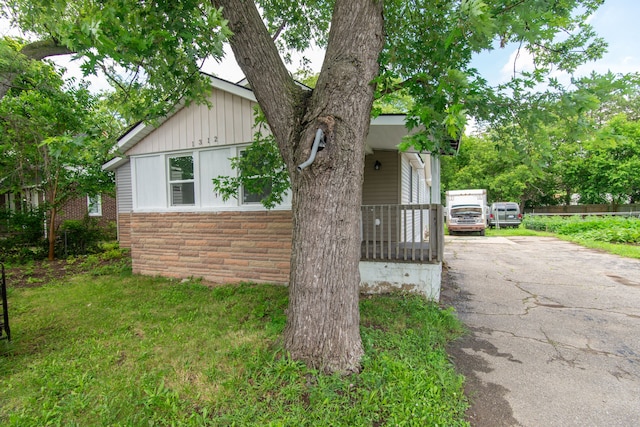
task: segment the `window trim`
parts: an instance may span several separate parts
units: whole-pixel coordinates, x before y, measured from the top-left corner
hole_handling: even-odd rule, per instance
[[[166,172],[167,204],[167,208],[171,209],[185,207],[198,207],[197,192],[198,192],[196,178],[198,171],[196,161],[197,155],[192,151],[190,152],[183,152],[168,154],[165,156]],[[192,170],[192,179],[171,180],[171,159],[180,158],[182,157],[191,157],[193,169]],[[173,198],[172,185],[177,184],[184,184],[187,183],[193,183],[193,203],[186,203],[174,204]]]

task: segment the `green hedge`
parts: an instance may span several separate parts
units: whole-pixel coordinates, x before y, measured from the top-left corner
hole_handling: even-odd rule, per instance
[[[523,222],[526,228],[539,231],[544,231],[571,236],[578,239],[617,243],[640,244],[640,218],[630,217],[608,216],[534,216],[528,215]]]

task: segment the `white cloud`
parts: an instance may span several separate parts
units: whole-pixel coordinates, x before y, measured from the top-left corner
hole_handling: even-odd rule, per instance
[[[510,55],[507,61],[500,70],[499,82],[502,83],[509,81],[515,74],[519,74],[524,71],[532,71],[535,69],[534,64],[534,57],[525,47],[514,49]]]
[[[221,62],[211,58],[206,60],[203,66],[203,71],[207,73],[213,74],[221,78],[232,82],[236,82],[243,79],[244,75],[237,63],[234,55],[228,43],[224,50],[224,57]],[[293,73],[300,69],[304,57],[309,61],[309,66],[313,72],[319,73],[324,59],[324,50],[314,47],[302,53],[296,53],[292,54],[292,63],[286,65],[287,69]]]

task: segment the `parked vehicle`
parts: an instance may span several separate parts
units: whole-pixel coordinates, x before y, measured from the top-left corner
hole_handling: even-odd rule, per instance
[[[522,215],[518,204],[514,202],[497,202],[491,204],[488,220],[489,227],[493,228],[508,227],[518,227],[521,223],[522,219]]]
[[[446,192],[447,217],[446,221],[450,236],[460,232],[478,232],[484,236],[487,223],[487,211],[486,190],[482,189],[474,189],[472,190],[454,190]]]

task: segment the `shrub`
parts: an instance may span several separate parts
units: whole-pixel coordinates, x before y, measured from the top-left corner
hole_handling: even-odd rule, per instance
[[[580,240],[588,240],[615,243],[619,243],[640,244],[640,219],[631,217],[597,216],[591,216],[583,217],[578,215],[566,217],[554,216],[534,216],[528,215],[523,222],[525,228],[541,231],[546,231],[573,237]]]
[[[4,262],[23,262],[43,258],[45,254],[44,219],[44,210],[38,208],[21,211],[0,210],[0,260]]]
[[[101,226],[96,218],[86,217],[82,220],[67,220],[62,223],[58,235],[58,253],[66,255],[77,255],[95,253],[100,251],[100,242],[110,237],[108,232]]]

